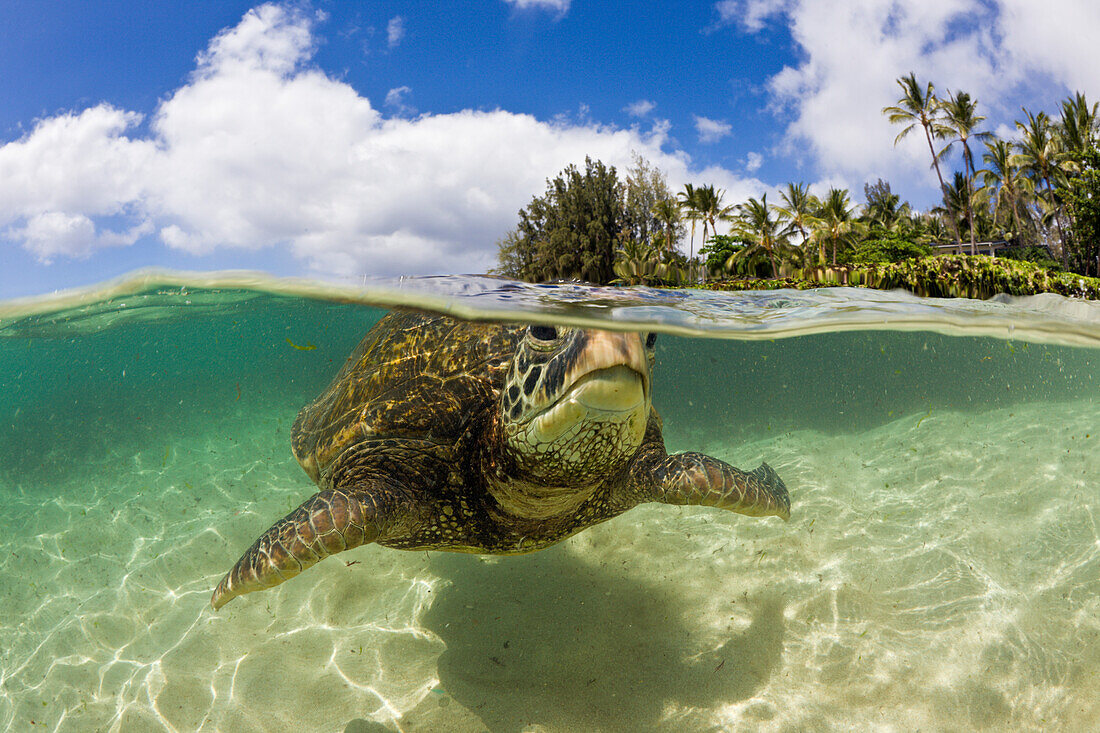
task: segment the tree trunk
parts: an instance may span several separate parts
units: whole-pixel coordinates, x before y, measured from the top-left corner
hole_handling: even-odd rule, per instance
[[[1013,211],[1016,238],[1018,242],[1022,242],[1022,235],[1018,205],[1018,197],[1010,190],[1010,196],[1012,197]]]
[[[971,183],[968,176],[967,183],[967,191],[968,197],[967,202],[967,211],[966,209],[970,238],[970,252],[971,256],[977,255],[972,208],[972,196]]]
[[[707,234],[708,230],[708,226],[706,221],[704,218],[703,223],[701,250],[706,244]]]
[[[932,141],[930,130],[930,124],[922,119],[922,125],[926,133],[926,139],[933,158],[933,162],[941,188],[945,205],[947,200],[947,190],[944,182],[942,176]],[[949,217],[952,230],[954,231],[956,245],[961,244],[961,237],[958,228],[957,223]]]
[[[1043,179],[1046,184],[1051,195],[1051,204],[1054,208],[1054,219],[1060,242],[1062,263],[1065,269],[1069,270],[1068,259],[1068,251],[1065,234],[1061,222],[1060,208],[1054,198],[1054,190],[1049,178],[1049,174],[1044,173]]]
[[[967,176],[967,207],[968,225],[970,230],[971,250],[971,255],[977,255],[976,250],[973,211],[973,189],[972,184],[976,171],[974,167],[971,153],[966,140],[965,136],[962,140],[964,155],[964,166]],[[990,254],[993,255],[993,250],[991,244]]]

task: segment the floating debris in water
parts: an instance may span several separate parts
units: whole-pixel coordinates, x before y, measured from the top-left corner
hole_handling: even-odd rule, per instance
[[[317,348],[314,344],[306,342],[308,343],[305,346],[294,343],[290,338],[286,338],[286,342],[294,348],[298,350],[307,351],[315,350]]]

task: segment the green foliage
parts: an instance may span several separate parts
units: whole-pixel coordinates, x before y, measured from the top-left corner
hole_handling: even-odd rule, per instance
[[[771,268],[765,253],[757,250],[755,258],[736,257],[753,243],[742,235],[716,235],[709,238],[704,246],[700,248],[699,253],[709,274],[719,277],[728,273],[741,276],[756,277],[768,277],[771,273]]]
[[[903,94],[896,105],[882,109],[892,123],[902,126],[895,143],[915,132],[925,140],[943,195],[942,205],[923,212],[914,210],[881,179],[863,186],[866,203],[860,206],[846,189],[834,188],[819,200],[805,183],[788,184],[781,194],[783,206],[770,206],[765,197],[728,205],[720,188],[688,184],[673,196],[661,171],[637,155],[624,180],[613,169],[587,158],[583,173],[572,165],[547,184],[547,192],[521,211],[519,228],[499,241],[500,273],[528,280],[581,279],[596,282],[674,283],[700,276],[772,277],[801,272],[808,282],[889,283],[932,294],[937,288],[925,277],[944,276],[944,293],[1039,291],[1045,282],[1056,292],[1076,293],[1077,285],[1043,269],[1065,268],[1086,275],[1100,272],[1100,108],[1078,93],[1062,103],[1061,121],[1024,109],[1025,121],[1017,122],[1018,140],[999,140],[979,128],[984,120],[976,100],[962,90],[937,98],[933,84],[919,82],[913,73],[896,80]],[[971,244],[1006,239],[1028,246],[1003,252],[1004,263],[978,258],[967,264],[929,264],[930,243],[960,242],[964,233]],[[950,156],[961,157],[962,168],[945,181],[939,164]],[[677,244],[687,233],[690,222],[689,259],[679,254]],[[702,227],[701,263],[694,258],[696,224]],[[976,142],[985,142],[981,171],[976,168]],[[1041,266],[1034,272],[1011,269],[1028,261]],[[731,221],[730,234],[717,234],[721,223]]]
[[[1022,169],[1014,163],[1014,145],[1008,141],[996,139],[986,141],[987,152],[983,154],[983,161],[987,167],[978,171],[984,184],[978,191],[979,196],[993,216],[994,225],[1002,235],[1021,241],[1035,241],[1035,222],[1028,205],[1035,193],[1035,181],[1026,175]]]
[[[1017,261],[1030,262],[1047,269],[1057,270],[1061,270],[1061,264],[1051,258],[1050,254],[1045,248],[1038,246],[1029,246],[1025,247],[1011,247],[998,251],[997,257]]]
[[[809,290],[822,287],[822,283],[802,279],[786,277],[778,279],[765,279],[759,278],[720,280],[708,283],[704,287],[708,289],[720,291],[746,291],[784,289]]]
[[[499,243],[500,274],[532,282],[572,279],[599,284],[609,284],[614,277],[613,266],[615,250],[622,240],[627,224],[623,188],[614,168],[586,157],[584,172],[572,164],[552,180],[548,180],[546,194],[534,197],[527,207],[521,210],[518,229]]]
[[[748,201],[736,207],[737,211],[734,227],[735,233],[747,242],[747,246],[735,253],[725,265],[733,268],[738,262],[747,260],[753,263],[760,254],[767,258],[771,266],[771,277],[779,277],[777,258],[793,252],[789,242],[792,225],[783,222],[777,209],[768,204],[766,193],[759,200],[750,197]]]
[[[665,246],[664,235],[657,235],[651,245],[629,240],[616,253],[614,271],[617,277],[612,283],[618,285],[681,286],[692,281],[692,269],[686,257],[677,252],[670,252]]]
[[[511,230],[495,243],[498,250],[498,267],[490,269],[489,273],[521,280],[521,273],[525,271],[532,253],[529,247],[524,246],[523,239],[517,230]]]
[[[699,253],[703,258],[708,270],[719,272],[727,259],[738,250],[748,244],[743,238],[731,235],[716,235],[709,238],[706,244],[700,248]]]
[[[853,246],[861,239],[867,228],[855,219],[856,207],[850,202],[848,189],[833,188],[828,192],[817,215],[820,223],[814,234],[819,246],[819,262],[823,264],[825,260],[826,245],[831,246],[831,262],[836,265],[838,252]]]
[[[804,271],[804,276],[810,275],[821,284],[850,284],[881,289],[903,288],[922,296],[939,297],[989,298],[996,294],[1025,295],[1052,292],[1071,297],[1100,298],[1100,279],[1083,277],[1066,272],[1053,272],[1032,263],[980,256],[953,255],[904,260],[900,262],[870,264],[841,269],[823,268],[821,274]]]
[[[718,290],[751,290],[784,288],[805,289],[827,286],[846,285],[885,289],[902,288],[926,297],[989,298],[996,294],[1027,295],[1052,292],[1069,297],[1100,299],[1100,280],[1064,272],[1052,272],[1031,263],[979,256],[958,255],[920,258],[893,263],[879,263],[842,267],[817,266],[803,269],[801,278],[730,280],[711,283],[706,287]]]
[[[1094,146],[1078,156],[1077,165],[1078,172],[1071,180],[1065,195],[1072,222],[1072,236],[1068,246],[1071,265],[1080,272],[1100,274],[1100,151]]]
[[[624,222],[629,237],[639,242],[651,243],[656,235],[667,230],[671,211],[666,210],[663,218],[655,209],[661,210],[659,204],[674,199],[663,172],[641,156],[635,153],[633,157],[633,165],[627,173],[623,194]],[[683,229],[677,218],[672,224],[673,238],[677,239],[683,235]]]
[[[908,203],[902,204],[900,197],[892,192],[889,182],[879,178],[875,184],[864,184],[865,206],[864,218],[870,223],[887,230],[894,228],[900,219],[908,209]]]
[[[520,220],[517,228],[497,242],[499,266],[493,272],[509,277],[535,282],[572,279],[601,284],[624,280],[615,267],[616,260],[644,262],[649,256],[638,256],[638,248],[625,255],[622,248],[635,245],[644,249],[657,246],[657,263],[673,267],[675,243],[684,233],[679,209],[661,171],[637,154],[625,181],[620,180],[615,168],[587,157],[583,172],[572,164],[547,183],[546,194],[534,198],[519,214]],[[646,267],[625,265],[628,279],[648,278]]]
[[[860,243],[854,248],[843,253],[838,259],[844,264],[865,264],[874,263],[897,262],[911,258],[924,257],[932,254],[932,248],[925,244],[920,244],[898,236],[884,236],[880,238],[866,240]]]

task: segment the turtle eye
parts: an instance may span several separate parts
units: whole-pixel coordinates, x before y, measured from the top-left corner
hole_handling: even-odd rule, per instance
[[[651,349],[655,346],[657,339],[657,332],[651,332],[646,336],[645,346],[647,349]]]
[[[537,340],[542,341],[552,341],[556,340],[558,336],[557,330],[554,326],[538,325],[531,325],[529,328],[530,335]]]

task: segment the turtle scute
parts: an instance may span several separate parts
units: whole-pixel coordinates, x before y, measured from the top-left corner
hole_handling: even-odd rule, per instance
[[[463,433],[470,420],[488,408],[497,396],[520,333],[501,324],[464,322],[442,317],[395,310],[376,324],[347,360],[343,367],[323,393],[300,411],[292,429],[292,451],[303,468],[316,483],[338,457],[352,445],[367,440],[396,437],[424,439],[447,444],[455,442]]]
[[[702,453],[667,454],[660,419],[650,402],[653,338],[607,331],[460,321],[446,316],[394,310],[369,331],[326,389],[300,411],[292,429],[292,453],[317,486],[319,491],[261,535],[223,578],[210,601],[216,610],[237,596],[283,583],[328,556],[369,542],[396,549],[427,549],[494,554],[526,553],[546,547],[645,502],[709,506],[751,516],[790,516],[790,499],[785,484],[767,463],[749,473]]]

